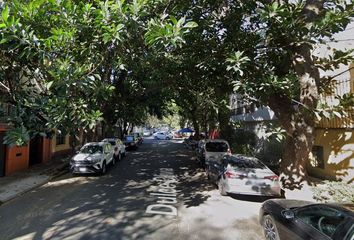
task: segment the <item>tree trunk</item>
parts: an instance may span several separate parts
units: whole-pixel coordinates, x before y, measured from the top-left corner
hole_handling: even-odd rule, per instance
[[[281,172],[280,177],[283,187],[290,189],[301,188],[302,183],[307,180],[308,175],[306,168],[309,158],[310,153],[314,142],[314,126],[308,124],[304,121],[300,119],[295,122],[295,128],[291,130],[292,134],[287,136],[285,140],[280,168]]]
[[[195,136],[198,136],[199,138],[200,132],[199,124],[195,116],[192,117],[192,122],[194,129],[195,133],[194,131]]]
[[[309,155],[312,150],[315,136],[315,119],[314,110],[316,109],[319,98],[318,85],[320,78],[319,69],[315,66],[312,54],[312,45],[305,43],[296,48],[293,58],[293,67],[299,79],[299,86],[300,92],[299,99],[290,99],[286,96],[279,95],[270,97],[269,101],[269,105],[275,113],[286,133],[286,137],[280,169],[281,173],[281,179],[283,187],[291,189],[297,188],[301,188],[302,182],[307,180],[307,175],[306,166],[309,159]],[[324,1],[322,0],[307,0],[304,6],[303,13],[304,20],[308,23],[307,25],[309,28],[319,15],[322,14]]]
[[[283,187],[291,189],[297,188],[301,188],[301,183],[307,180],[307,174],[306,167],[312,147],[314,143],[315,122],[313,114],[314,107],[311,112],[306,107],[297,105],[292,103],[292,100],[285,96],[278,95],[276,96],[272,96],[269,100],[269,105],[274,112],[283,128],[286,132],[286,137],[283,149],[282,159],[280,165],[280,177]]]
[[[230,145],[233,138],[233,128],[230,124],[230,110],[229,110],[223,106],[222,105],[219,109],[217,117],[218,118],[220,133],[220,137],[230,142]]]

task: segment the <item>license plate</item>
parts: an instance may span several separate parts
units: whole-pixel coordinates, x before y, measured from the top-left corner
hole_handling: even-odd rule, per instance
[[[86,168],[82,167],[81,168],[80,166],[79,171],[84,172],[86,171]]]

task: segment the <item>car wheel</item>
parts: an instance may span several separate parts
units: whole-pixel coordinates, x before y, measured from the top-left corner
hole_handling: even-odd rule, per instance
[[[263,218],[262,225],[264,233],[266,240],[280,240],[277,228],[275,224],[275,222],[273,218],[269,215],[264,215]]]
[[[103,162],[102,169],[101,170],[101,174],[104,175],[105,174],[107,170],[106,166],[106,162]]]
[[[218,182],[218,187],[220,195],[225,196],[227,195],[226,188],[225,190],[225,185],[222,180],[222,178],[220,178]]]

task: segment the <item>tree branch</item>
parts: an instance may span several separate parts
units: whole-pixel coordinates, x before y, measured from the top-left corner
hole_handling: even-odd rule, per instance
[[[332,80],[341,75],[353,69],[354,69],[354,66],[349,68],[348,69],[337,74],[325,80],[329,81]]]

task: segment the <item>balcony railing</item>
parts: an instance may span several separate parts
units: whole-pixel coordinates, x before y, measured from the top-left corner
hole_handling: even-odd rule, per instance
[[[327,118],[322,118],[316,125],[316,127],[321,128],[354,128],[354,109],[350,109],[352,110],[347,110],[346,112],[348,116],[343,116],[342,118],[334,117],[329,119]]]

